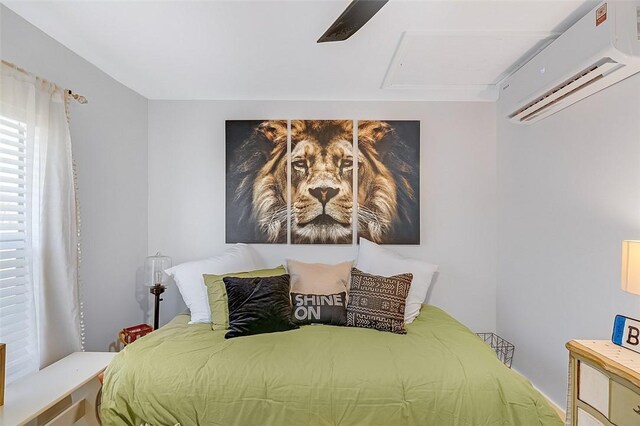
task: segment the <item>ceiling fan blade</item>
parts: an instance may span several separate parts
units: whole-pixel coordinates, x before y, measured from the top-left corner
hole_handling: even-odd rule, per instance
[[[387,0],[353,0],[344,11],[322,36],[318,39],[317,43],[340,41],[346,40],[359,30],[363,26],[389,1]]]

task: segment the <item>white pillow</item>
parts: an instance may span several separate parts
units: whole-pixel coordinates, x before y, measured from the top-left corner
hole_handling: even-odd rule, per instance
[[[407,273],[413,273],[413,278],[409,293],[407,297],[405,309],[405,323],[410,323],[418,316],[420,309],[426,298],[432,280],[433,274],[437,271],[438,266],[416,259],[406,258],[396,253],[363,238],[360,238],[359,250],[356,268],[366,273],[385,276],[389,276]]]
[[[217,256],[197,261],[185,262],[164,271],[173,278],[185,303],[190,310],[191,318],[190,324],[199,323],[211,323],[211,313],[208,299],[208,295],[203,278],[204,274],[220,275],[233,272],[257,270],[256,263],[250,247],[245,244],[237,244]]]

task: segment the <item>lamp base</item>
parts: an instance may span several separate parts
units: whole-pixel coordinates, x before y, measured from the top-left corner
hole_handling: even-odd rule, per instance
[[[159,313],[160,303],[163,299],[159,296],[166,290],[166,287],[160,284],[156,284],[150,288],[150,293],[155,296],[154,315],[154,330],[157,330],[159,327]]]

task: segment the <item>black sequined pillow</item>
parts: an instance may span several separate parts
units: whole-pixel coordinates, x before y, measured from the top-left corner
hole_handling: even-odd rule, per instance
[[[347,326],[369,328],[401,334],[407,334],[404,325],[404,316],[406,300],[413,277],[410,273],[387,277],[368,274],[353,267],[351,277],[351,284],[347,309]]]
[[[303,294],[299,293],[291,293],[291,300],[293,305],[292,320],[293,322],[301,325],[306,324],[327,324],[341,326],[346,325],[346,292],[340,292],[340,293],[328,295]]]
[[[228,298],[229,318],[229,331],[225,334],[225,338],[229,338],[296,329],[300,327],[291,321],[291,302],[289,297],[290,283],[290,276],[286,274],[281,276],[249,278],[225,277],[223,279]]]

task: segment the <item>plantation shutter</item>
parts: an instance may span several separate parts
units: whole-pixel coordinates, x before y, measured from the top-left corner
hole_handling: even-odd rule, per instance
[[[29,165],[26,141],[27,130],[25,123],[0,115],[0,343],[6,343],[7,353],[6,382],[9,383],[22,376],[38,369],[37,334],[35,318],[35,300],[28,258],[30,251],[28,224],[31,216],[29,182],[27,173]]]

